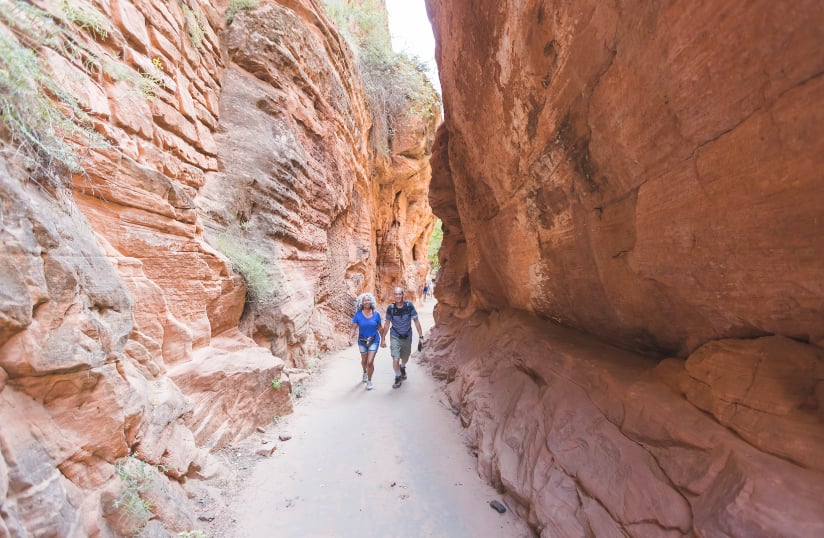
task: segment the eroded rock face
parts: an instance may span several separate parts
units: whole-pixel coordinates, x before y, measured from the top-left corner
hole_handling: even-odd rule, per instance
[[[477,440],[481,472],[504,488],[535,527],[545,536],[807,535],[821,533],[822,438],[821,401],[824,290],[819,268],[824,253],[821,110],[824,57],[816,36],[824,14],[820,4],[675,3],[611,6],[596,2],[467,3],[427,0],[436,36],[446,121],[435,141],[430,202],[444,224],[436,332],[426,355],[446,379],[453,403]],[[675,356],[658,364],[631,352],[659,358]]]
[[[254,338],[294,364],[305,366],[307,358],[333,346],[339,331],[349,320],[352,296],[374,285],[374,265],[370,157],[364,136],[370,123],[353,59],[333,29],[313,11],[296,11],[273,3],[254,11],[238,13],[225,35],[230,62],[224,76],[220,100],[222,129],[217,138],[221,170],[208,174],[198,203],[216,240],[234,235],[267,257],[275,283],[274,292],[256,305],[246,322]]]
[[[447,135],[445,142],[454,187],[433,187],[433,207],[445,203],[457,208],[467,252],[466,267],[452,266],[440,288],[453,287],[465,276],[471,283],[471,307],[484,308],[509,305],[600,336],[627,348],[685,355],[709,339],[780,334],[811,342],[822,342],[821,306],[824,298],[818,262],[824,257],[824,222],[820,219],[824,186],[817,171],[823,143],[819,106],[824,89],[820,76],[824,55],[816,37],[823,9],[812,2],[790,10],[782,3],[677,4],[619,9],[596,3],[564,2],[550,6],[536,0],[506,6],[489,2],[476,5],[431,0],[429,4],[438,38]]]
[[[438,114],[426,120],[409,120],[400,125],[389,155],[377,152],[368,145],[371,119],[355,62],[344,41],[312,10],[269,4],[253,11],[239,13],[225,33],[229,60],[220,93],[221,131],[217,136],[220,170],[208,173],[197,201],[213,241],[237,240],[266,255],[275,281],[275,292],[252,305],[243,325],[252,337],[295,366],[305,366],[308,358],[341,342],[338,334],[350,324],[353,299],[367,289],[388,302],[392,287],[400,284],[415,291],[424,280],[427,272],[426,247],[435,222],[427,198],[430,173],[428,159]]]
[[[197,483],[220,475],[223,469],[209,451],[239,440],[277,416],[291,413],[291,380],[303,377],[305,360],[342,342],[341,328],[351,319],[354,295],[376,287],[378,214],[412,222],[403,247],[427,241],[433,218],[426,201],[427,149],[435,125],[411,126],[402,147],[410,173],[374,173],[376,157],[368,146],[370,121],[350,51],[313,2],[266,3],[252,17],[242,11],[225,35],[224,2],[93,2],[89,4],[36,2],[90,51],[81,64],[48,49],[40,51],[51,76],[70,91],[113,147],[84,153],[85,172],[72,177],[70,188],[41,189],[28,169],[3,151],[0,171],[0,535],[111,536],[137,533],[160,536],[197,528],[189,497],[204,489]],[[245,311],[248,287],[213,240],[234,223],[251,232],[247,238],[272,265],[280,289],[262,309]],[[128,476],[150,468],[156,482],[140,495],[156,508],[131,522],[122,503]],[[102,34],[69,22],[90,9],[110,24]],[[402,178],[406,200],[395,207],[377,187]],[[114,69],[93,64],[99,58],[112,59]],[[134,81],[153,87],[151,95],[143,94]],[[406,278],[418,277],[419,268],[402,272]],[[413,266],[411,254],[403,253],[404,266]]]
[[[428,250],[429,239],[434,229],[435,222],[428,198],[431,175],[430,154],[434,139],[435,130],[440,122],[440,112],[433,109],[430,115],[424,117],[412,116],[405,118],[396,126],[391,158],[383,164],[379,180],[375,219],[376,226],[377,278],[375,293],[379,302],[390,303],[395,299],[392,295],[395,286],[405,287],[407,299],[420,301],[423,286],[429,273]]]
[[[544,536],[693,536],[809,536],[824,532],[819,502],[824,491],[824,459],[820,458],[824,429],[819,413],[824,403],[817,388],[824,373],[824,354],[820,348],[777,337],[709,342],[685,361],[672,359],[660,363],[608,345],[584,334],[549,324],[521,312],[478,313],[463,321],[446,314],[439,303],[438,329],[426,352],[437,376],[447,381],[447,392],[478,452],[480,473],[506,492],[522,515]]]

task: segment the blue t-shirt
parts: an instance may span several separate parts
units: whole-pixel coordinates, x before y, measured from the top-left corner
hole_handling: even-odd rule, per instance
[[[359,334],[358,338],[367,338],[371,336],[376,336],[376,341],[380,342],[380,336],[378,332],[378,327],[382,322],[380,314],[374,310],[370,318],[365,317],[362,310],[358,310],[352,319],[352,323],[357,324],[359,328]]]

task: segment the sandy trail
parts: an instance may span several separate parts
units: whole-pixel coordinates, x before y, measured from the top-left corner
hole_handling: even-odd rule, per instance
[[[388,347],[379,350],[373,380],[376,389],[367,392],[362,382],[359,355],[355,346],[322,359],[321,369],[290,417],[278,428],[278,433],[292,435],[291,439],[281,443],[271,458],[261,459],[252,469],[242,489],[229,504],[233,527],[227,537],[330,537],[383,536],[406,537],[530,537],[534,534],[510,510],[501,516],[488,505],[500,496],[477,476],[475,458],[470,454],[461,425],[445,404],[443,393],[428,371],[415,362],[414,352],[408,368],[409,379],[398,389],[392,389],[393,376]],[[425,332],[431,327],[433,300],[418,309]]]

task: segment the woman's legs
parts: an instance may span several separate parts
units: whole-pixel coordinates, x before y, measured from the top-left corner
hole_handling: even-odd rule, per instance
[[[364,374],[367,374],[368,370],[368,362],[367,358],[369,354],[370,353],[361,353],[361,363],[362,369]],[[371,373],[368,373],[369,377],[371,378]]]
[[[377,351],[369,351],[366,357],[366,361],[367,369],[365,370],[367,373],[367,378],[371,381],[374,370],[374,359]]]

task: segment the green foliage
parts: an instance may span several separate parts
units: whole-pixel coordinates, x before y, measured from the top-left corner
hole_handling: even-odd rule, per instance
[[[109,142],[95,131],[92,118],[84,109],[84,105],[50,74],[44,55],[49,51],[56,52],[92,79],[108,76],[115,80],[128,80],[144,95],[150,94],[160,84],[157,74],[138,74],[119,61],[96,51],[73,26],[86,30],[92,39],[108,37],[112,30],[106,18],[92,7],[60,2],[60,14],[52,14],[24,1],[0,0],[0,122],[11,141],[17,144],[24,154],[34,158],[33,163],[38,170],[57,183],[59,174],[83,172],[83,152],[95,149],[111,149]]]
[[[305,389],[303,385],[301,384],[297,384],[299,385],[294,386],[292,391],[294,395],[296,398],[300,398],[304,395]]]
[[[82,4],[78,5],[71,5],[65,0],[60,1],[60,9],[67,21],[75,24],[79,26],[83,29],[91,32],[93,36],[97,36],[105,39],[111,33],[112,29],[111,25],[107,19],[99,12],[92,8]]]
[[[280,377],[277,377],[272,380],[271,385],[274,390],[279,390],[281,387],[281,382]]]
[[[72,172],[82,171],[78,146],[83,145],[89,148],[104,148],[109,145],[93,128],[92,120],[75,97],[49,75],[44,61],[35,51],[42,47],[78,54],[79,48],[59,22],[43,11],[21,2],[0,1],[0,18],[13,32],[0,32],[0,119],[11,137],[28,154],[37,156],[52,171],[61,166]]]
[[[207,538],[206,534],[200,530],[193,530],[189,531],[182,531],[177,534],[181,538]]]
[[[437,272],[440,267],[438,256],[439,249],[440,249],[443,239],[442,220],[437,219],[432,235],[431,235],[428,247],[428,261],[433,272]]]
[[[195,48],[200,48],[205,32],[200,13],[193,12],[192,9],[183,4],[182,9],[186,20],[190,38]]]
[[[273,295],[276,290],[276,284],[265,256],[253,248],[249,247],[239,235],[226,230],[217,239],[215,247],[228,258],[234,270],[242,276],[246,284],[250,299],[259,302]]]
[[[344,37],[348,42],[353,50],[357,51],[371,45],[387,50],[391,50],[391,40],[388,29],[388,23],[382,0],[362,0],[356,3],[349,0],[324,0],[324,7],[327,14],[336,24]]]
[[[126,524],[134,534],[138,534],[153,516],[152,504],[142,498],[141,494],[160,485],[162,474],[160,468],[145,462],[133,456],[129,456],[120,460],[115,466],[115,474],[122,482],[119,496],[114,502],[114,506],[120,510],[121,522]]]
[[[337,25],[345,38],[355,52],[374,121],[375,137],[372,144],[385,153],[389,153],[392,140],[399,122],[408,117],[431,118],[440,110],[440,97],[426,76],[426,65],[418,58],[402,53],[392,51],[385,12],[381,0],[367,0],[357,3],[344,0],[325,0],[326,12]]]
[[[384,123],[388,138],[392,138],[399,120],[409,117],[431,118],[437,112],[440,102],[439,97],[426,77],[425,67],[417,58],[372,46],[362,49],[359,59],[359,69],[363,78],[366,91],[376,121]]]
[[[232,22],[234,17],[239,11],[253,9],[257,8],[259,5],[259,0],[231,0],[225,14],[227,25]]]

